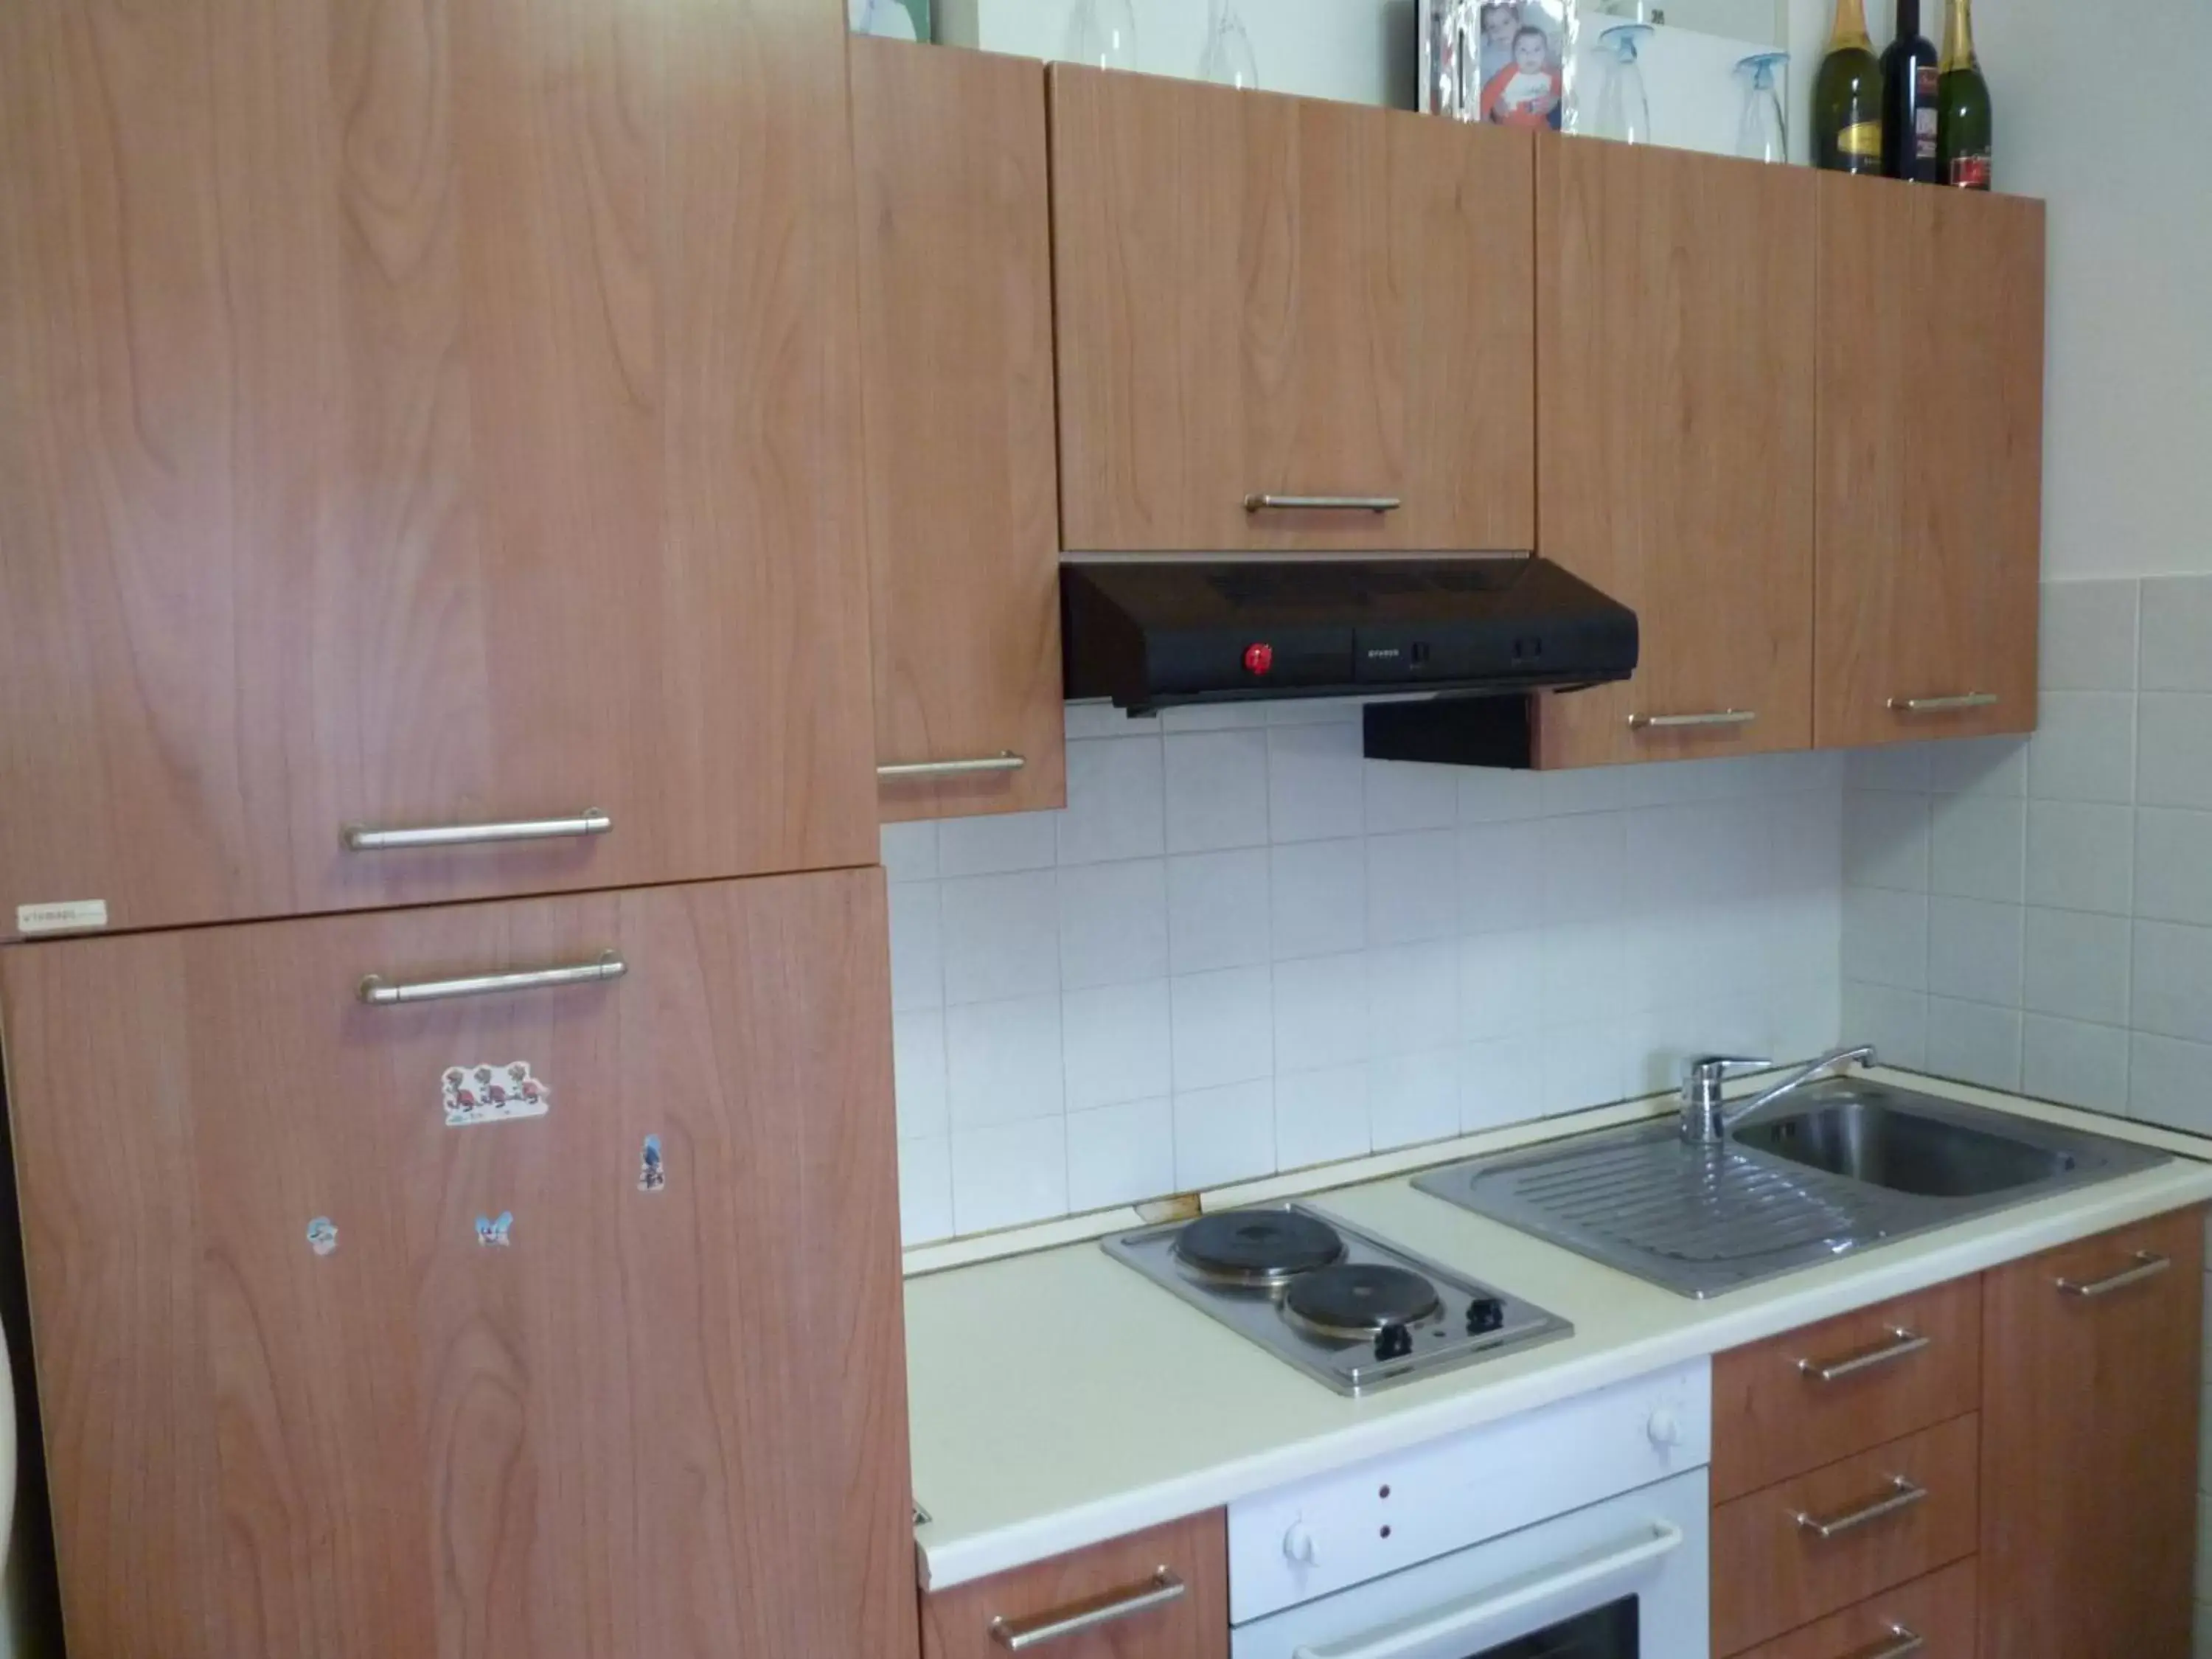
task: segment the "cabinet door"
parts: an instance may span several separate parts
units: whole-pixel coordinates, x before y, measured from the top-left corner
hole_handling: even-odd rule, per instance
[[[858,872],[43,944],[0,952],[37,1355],[71,1650],[183,1659],[509,1659],[913,1654],[915,1641],[881,875]],[[628,964],[621,980],[381,1007],[356,1000],[365,974],[392,981],[599,961],[605,951]],[[487,1103],[478,1065],[503,1089],[546,1091],[544,1115],[447,1127],[448,1073]]]
[[[1528,550],[1534,545],[1533,142],[1529,135],[1368,108],[1060,65],[1052,70],[1053,191],[1065,546],[1081,550],[1350,549]],[[1247,507],[1264,497],[1325,498],[1340,505],[1312,508]]]
[[[861,290],[862,373],[872,596],[876,736],[881,816],[888,821],[1065,805],[1064,724],[1058,602],[1058,533],[1044,70],[1036,62],[856,37],[851,44]]]
[[[2085,1241],[1985,1274],[1981,1651],[1985,1659],[2086,1659],[2088,1655],[2179,1659],[2190,1653],[2197,1508],[2197,1490],[2204,1218],[2191,1210]]]
[[[368,8],[335,0],[20,0],[0,15],[0,797],[38,808],[0,814],[0,934],[24,905],[102,900],[115,927],[140,927],[869,862],[873,846],[842,14],[827,0],[442,0]],[[340,827],[574,822],[592,808],[612,820],[607,835],[429,850],[343,851]]]
[[[1215,1510],[922,1598],[922,1659],[1000,1659],[1025,1636],[1058,1659],[1228,1659],[1230,1630],[1224,1515]],[[1054,1626],[1072,1626],[1063,1634],[1046,1635]]]
[[[1814,741],[1827,747],[2031,731],[2036,723],[2045,308],[2045,215],[2041,203],[1826,174],[1818,180],[1819,319]]]
[[[1540,401],[1539,550],[1638,612],[1642,662],[1630,682],[1541,700],[1540,765],[1556,767],[1806,748],[1811,744],[1814,398],[1813,179],[1806,172],[1639,146],[1555,143],[1538,147],[1537,299]]]

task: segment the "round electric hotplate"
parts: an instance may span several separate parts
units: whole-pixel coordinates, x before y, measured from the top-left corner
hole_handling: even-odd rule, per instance
[[[1231,1285],[1272,1285],[1330,1267],[1342,1259],[1346,1249],[1337,1231],[1316,1218],[1291,1211],[1255,1210],[1226,1212],[1190,1222],[1175,1237],[1174,1254],[1185,1266],[1209,1279]]]
[[[1428,1278],[1407,1269],[1383,1264],[1359,1263],[1329,1267],[1297,1279],[1284,1296],[1284,1311],[1293,1324],[1315,1334],[1329,1340],[1352,1340],[1370,1338],[1389,1328],[1414,1324],[1436,1314],[1442,1305],[1437,1291]]]

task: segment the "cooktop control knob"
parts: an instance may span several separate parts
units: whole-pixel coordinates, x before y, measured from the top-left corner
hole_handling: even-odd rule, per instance
[[[1482,1296],[1471,1300],[1468,1308],[1467,1328],[1471,1334],[1480,1334],[1500,1328],[1504,1321],[1504,1310],[1503,1302],[1496,1297]]]
[[[1376,1335],[1374,1344],[1375,1357],[1379,1361],[1387,1361],[1411,1355],[1414,1346],[1412,1330],[1402,1325],[1388,1325]]]
[[[1283,1550],[1287,1559],[1297,1565],[1310,1567],[1316,1565],[1317,1558],[1316,1540],[1304,1522],[1294,1522],[1286,1531],[1283,1539]]]
[[[1681,1426],[1674,1411],[1662,1406],[1653,1411],[1647,1422],[1647,1435],[1654,1445],[1663,1449],[1678,1446],[1683,1439]]]

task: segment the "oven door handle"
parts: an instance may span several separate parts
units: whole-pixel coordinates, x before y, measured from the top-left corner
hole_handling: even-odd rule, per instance
[[[1295,1649],[1293,1659],[1419,1659],[1450,1638],[1483,1639],[1486,1627],[1555,1600],[1620,1579],[1679,1549],[1686,1540],[1682,1529],[1664,1521],[1653,1521],[1623,1543],[1600,1547],[1558,1565],[1517,1577],[1484,1592],[1445,1607],[1345,1641]],[[1592,1603],[1599,1607],[1615,1598],[1604,1595]]]

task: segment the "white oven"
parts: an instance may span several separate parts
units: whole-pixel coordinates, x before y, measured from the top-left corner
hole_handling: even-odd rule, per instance
[[[1706,1659],[1708,1646],[1707,1476],[1711,1437],[1710,1370],[1702,1363],[1605,1390],[1231,1505],[1230,1518],[1232,1659]]]

